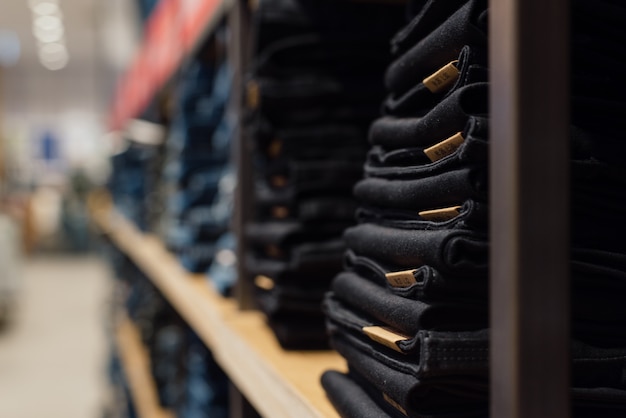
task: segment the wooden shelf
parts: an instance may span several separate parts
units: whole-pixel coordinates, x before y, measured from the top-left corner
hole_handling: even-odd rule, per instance
[[[263,417],[274,418],[339,417],[327,398],[319,382],[321,374],[327,369],[346,370],[344,358],[331,351],[286,351],[282,349],[267,326],[263,314],[255,311],[240,311],[233,300],[223,298],[212,289],[205,276],[192,275],[185,271],[171,254],[167,252],[159,240],[141,233],[130,223],[114,210],[106,209],[106,205],[92,205],[92,216],[99,228],[144,271],[211,350],[216,360],[241,392]]]
[[[131,396],[137,413],[140,418],[174,418],[174,413],[162,408],[159,404],[156,386],[150,371],[150,363],[148,355],[141,341],[139,333],[132,322],[126,317],[122,317],[117,327],[115,338],[124,372],[129,384]]]

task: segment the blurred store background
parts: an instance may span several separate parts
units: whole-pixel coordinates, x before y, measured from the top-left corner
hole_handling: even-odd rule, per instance
[[[107,119],[118,78],[128,66],[138,47],[142,31],[142,22],[156,2],[129,0],[2,0],[0,7],[0,266],[0,417],[15,418],[55,417],[76,418],[111,416],[106,383],[108,342],[105,336],[105,313],[110,299],[108,272],[97,254],[85,205],[86,196],[105,181],[109,173],[108,158],[116,144],[107,139]]]

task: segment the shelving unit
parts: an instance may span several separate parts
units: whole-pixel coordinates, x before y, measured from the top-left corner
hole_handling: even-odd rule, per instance
[[[329,369],[346,370],[345,362],[337,353],[330,351],[285,351],[278,344],[260,312],[238,310],[235,301],[223,298],[213,291],[205,276],[192,275],[186,272],[156,238],[142,234],[136,228],[113,209],[104,205],[92,205],[92,217],[100,230],[110,237],[111,241],[130,257],[154,283],[211,350],[217,361],[238,389],[262,416],[276,418],[305,417],[338,417],[337,413],[327,399],[319,382],[322,372]]]
[[[174,415],[169,411],[164,409],[159,405],[157,391],[155,383],[151,376],[149,358],[141,342],[139,333],[132,322],[126,317],[122,315],[116,330],[115,340],[125,375],[129,383],[132,400],[139,418],[174,418]]]
[[[569,300],[567,262],[568,235],[567,110],[567,45],[569,0],[490,0],[490,39],[492,134],[490,162],[491,228],[491,312],[492,318],[491,415],[498,418],[535,417],[566,418],[569,414],[567,361]],[[218,297],[207,285],[205,279],[187,275],[156,239],[142,235],[112,211],[101,211],[96,217],[98,224],[147,274],[205,342],[236,386],[261,414],[268,417],[336,416],[318,383],[320,372],[330,368],[345,369],[344,361],[335,353],[295,353],[282,351],[256,311],[239,311],[250,307],[249,291],[244,284],[234,289],[240,304]],[[205,27],[195,31],[195,40],[188,43],[183,55],[163,56],[146,67],[151,42],[138,58],[119,89],[111,120],[113,128],[118,128],[128,119],[136,116],[149,98],[161,88],[175,67],[211,29],[220,18],[227,16],[233,29],[234,67],[239,69],[234,97],[241,98],[239,88],[247,61],[246,44],[249,40],[247,1],[203,0],[194,3],[206,7],[202,17]],[[249,156],[239,134],[238,138],[239,196],[250,196]],[[238,226],[243,224],[250,209],[237,205],[235,220]],[[160,76],[142,78],[142,69]],[[393,0],[354,0],[358,1],[397,2]],[[547,253],[552,263],[546,264]]]

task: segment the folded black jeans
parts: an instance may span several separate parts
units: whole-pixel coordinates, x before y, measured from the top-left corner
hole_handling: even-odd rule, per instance
[[[258,253],[277,260],[290,258],[291,250],[299,245],[306,243],[312,244],[325,242],[337,239],[347,224],[342,222],[331,223],[327,222],[315,224],[303,224],[296,222],[277,222],[250,223],[246,226],[246,235],[249,240],[250,244]]]
[[[305,223],[309,222],[330,221],[337,220],[352,221],[357,207],[356,200],[341,190],[330,193],[319,192],[317,196],[307,196],[306,192],[294,193],[273,190],[268,187],[257,187],[255,189],[255,207],[257,220],[277,220],[282,219],[299,221]]]
[[[254,73],[258,76],[277,78],[284,78],[306,73],[335,75],[340,77],[344,77],[358,71],[373,74],[383,72],[390,59],[386,40],[364,40],[356,33],[353,38],[347,36],[332,40],[323,37],[316,33],[305,33],[278,39],[267,46],[254,58]]]
[[[417,178],[437,175],[446,172],[464,167],[475,165],[482,165],[487,167],[488,147],[488,136],[489,122],[486,118],[471,116],[464,129],[449,139],[443,137],[441,142],[431,147],[423,147],[401,148],[388,151],[383,147],[376,145],[370,150],[364,169],[366,176],[371,177],[406,177]]]
[[[479,379],[463,378],[456,376],[450,378],[430,379],[423,381],[418,379],[401,363],[394,363],[393,366],[378,361],[349,343],[340,335],[335,335],[331,340],[331,346],[339,352],[348,362],[350,369],[358,373],[370,385],[380,393],[384,394],[405,411],[409,417],[421,417],[436,413],[447,414],[481,410],[486,406],[488,391],[488,385],[485,379]]]
[[[450,213],[436,214],[432,216],[432,211],[419,212],[388,209],[383,209],[364,206],[359,207],[356,212],[356,218],[359,223],[371,223],[394,228],[420,230],[470,230],[486,232],[488,225],[488,208],[486,204],[471,200],[467,200],[460,205],[449,208]]]
[[[486,304],[488,296],[488,278],[483,275],[472,277],[464,277],[460,278],[454,275],[444,275],[431,266],[425,265],[409,270],[414,280],[409,279],[406,283],[398,282],[391,283],[386,277],[387,273],[391,273],[398,270],[390,266],[386,266],[374,259],[357,255],[349,249],[345,254],[344,261],[344,269],[354,272],[360,276],[388,289],[393,294],[411,300],[419,300],[425,302],[453,302],[457,300],[469,300],[482,301]]]
[[[406,26],[399,31],[392,39],[391,43],[393,53],[397,55],[401,54],[413,46],[447,20],[451,15],[469,1],[467,0],[450,0],[446,1],[436,0],[424,0],[417,13]]]
[[[485,234],[476,231],[454,230],[411,230],[385,227],[372,224],[362,224],[346,229],[344,236],[346,245],[357,254],[378,259],[382,262],[403,268],[416,268],[422,265],[432,266],[444,274],[454,274],[460,277],[487,274],[489,245]]]
[[[488,83],[477,83],[465,86],[453,92],[422,117],[406,118],[384,117],[377,120],[372,124],[369,134],[370,142],[374,145],[379,145],[386,149],[392,149],[431,146],[465,129],[470,116],[486,116],[488,112]]]
[[[347,375],[336,371],[325,371],[321,377],[321,383],[329,400],[342,418],[379,418],[383,417],[402,418],[407,416],[398,411],[389,414],[362,388]]]
[[[290,258],[284,261],[264,258],[250,253],[246,261],[248,273],[253,276],[264,275],[276,283],[299,283],[304,287],[309,287],[316,284],[328,286],[331,278],[341,270],[343,254],[345,247],[343,240],[337,239],[319,243],[304,243],[290,249]]]
[[[295,161],[291,160],[273,163],[264,167],[264,175],[271,188],[278,189],[291,186],[301,190],[328,190],[332,189],[349,190],[362,176],[362,163],[338,160]]]
[[[416,211],[441,208],[460,205],[467,200],[486,201],[488,190],[486,167],[482,166],[473,166],[442,173],[436,176],[414,179],[407,179],[365,178],[356,184],[353,191],[356,198],[364,205],[385,208]]]
[[[483,329],[488,326],[488,308],[486,304],[469,299],[463,302],[457,300],[452,303],[428,303],[417,300],[412,300],[395,295],[386,288],[360,277],[356,274],[351,272],[342,272],[334,279],[331,288],[336,298],[342,301],[349,306],[376,320],[381,325],[390,327],[408,335],[415,335],[419,330],[442,331],[469,331]]]
[[[487,0],[471,0],[434,29],[429,34],[422,38],[391,64],[386,72],[385,81],[388,90],[395,95],[400,95],[407,91],[417,84],[426,76],[435,72],[438,68],[455,59],[465,45],[475,46],[479,48],[486,48],[487,42]]]
[[[488,71],[486,67],[486,51],[465,46],[461,51],[456,61],[447,64],[400,96],[389,95],[383,104],[382,114],[400,117],[422,116],[438,103],[447,95],[465,86],[476,83],[488,81]]]

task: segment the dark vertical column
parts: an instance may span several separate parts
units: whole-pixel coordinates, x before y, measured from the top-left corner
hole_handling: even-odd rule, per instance
[[[235,137],[234,156],[237,167],[237,174],[238,182],[235,199],[234,227],[237,239],[238,281],[235,290],[235,297],[241,309],[252,309],[254,305],[252,294],[252,283],[248,280],[245,265],[245,256],[247,252],[247,244],[244,232],[245,226],[250,218],[253,207],[253,185],[252,160],[249,142],[246,138],[246,133],[242,126],[244,108],[243,103],[246,70],[248,69],[251,16],[248,1],[237,0],[229,14],[228,19],[230,29],[231,53],[231,60],[235,72],[234,77],[233,96],[237,110],[238,120]]]
[[[260,418],[260,416],[249,402],[234,384],[231,381],[229,389],[229,418]]]
[[[490,193],[491,215],[491,416],[495,418],[564,418],[569,416],[568,388],[569,384],[569,195],[569,157],[568,134],[569,108],[568,54],[569,0],[491,0],[490,7],[491,116]]]

